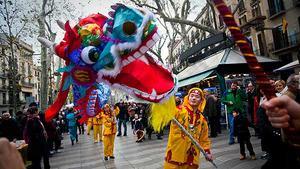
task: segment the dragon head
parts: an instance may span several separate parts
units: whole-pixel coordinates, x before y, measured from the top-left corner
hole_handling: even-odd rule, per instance
[[[160,38],[157,26],[153,14],[147,10],[143,9],[130,8],[121,4],[111,6],[113,10],[109,14],[112,18],[107,21],[105,26],[104,26],[108,36],[115,41],[113,41],[108,43],[106,47],[110,51],[105,53],[108,58],[114,57],[114,64],[110,67],[105,67],[98,71],[98,81],[103,81],[114,87],[116,87],[126,91],[132,95],[147,101],[158,102],[172,94],[175,90],[176,83],[176,79],[169,69],[168,69],[158,60],[147,53],[149,49],[153,47]],[[101,64],[95,64],[94,67],[99,68]],[[118,43],[114,43],[117,39]]]
[[[72,84],[75,105],[84,105],[94,110],[93,105],[97,102],[95,90],[99,88],[98,84],[103,82],[113,87],[119,88],[128,93],[139,98],[152,102],[159,102],[166,98],[174,93],[177,81],[175,77],[170,70],[165,67],[161,62],[147,53],[150,48],[153,47],[160,38],[153,14],[145,9],[141,9],[131,8],[121,4],[117,4],[112,6],[113,11],[109,12],[110,18],[100,14],[94,14],[80,20],[75,26],[71,27],[69,21],[64,24],[61,22],[57,22],[65,31],[64,39],[58,44],[52,44],[44,39],[40,38],[39,41],[43,44],[49,47],[53,47],[56,54],[66,61],[67,66],[57,71],[64,72],[61,84],[59,98],[52,107],[57,107],[50,112],[57,111],[63,105],[62,100],[66,99],[69,88]],[[89,102],[93,106],[85,105]],[[108,95],[107,91],[104,95]]]

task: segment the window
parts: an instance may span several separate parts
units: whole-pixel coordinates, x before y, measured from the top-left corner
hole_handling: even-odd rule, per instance
[[[282,26],[279,26],[273,29],[272,30],[274,45],[275,50],[281,49],[287,47],[289,45],[288,40],[287,33],[283,33],[282,30]]]
[[[239,21],[240,25],[244,25],[248,22],[247,21],[246,15],[243,15],[240,19],[239,17]]]
[[[257,4],[253,6],[252,9],[252,17],[254,18],[260,16],[261,16],[261,12],[259,4]]]
[[[259,50],[259,54],[262,56],[266,55],[265,54],[264,49],[264,44],[262,38],[262,34],[258,34],[257,37]]]
[[[224,23],[223,19],[221,15],[219,15],[219,27],[224,27]]]
[[[241,13],[245,11],[246,11],[244,1],[243,0],[239,0],[242,1],[238,3],[240,3],[238,9],[239,13]]]
[[[269,12],[271,17],[272,16],[279,13],[280,12],[284,10],[285,10],[284,5],[282,0],[268,0],[269,8]]]
[[[6,104],[6,93],[2,93],[2,100],[3,104]]]

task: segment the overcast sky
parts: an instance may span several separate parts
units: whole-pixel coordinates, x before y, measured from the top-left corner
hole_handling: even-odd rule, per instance
[[[84,17],[89,15],[93,13],[100,13],[107,16],[109,11],[111,10],[110,6],[116,3],[124,2],[124,0],[63,0],[65,1],[69,1],[74,7],[74,15],[77,17]],[[200,12],[201,8],[205,5],[205,0],[191,0],[192,5],[197,5],[198,7],[190,15],[192,17],[188,18],[191,20],[196,17],[196,15]],[[56,26],[53,30],[58,33],[57,34],[56,43],[60,42],[61,41],[63,37],[64,31],[60,29]],[[164,47],[162,53],[164,59],[168,56],[168,52],[166,47]],[[39,52],[39,47],[38,45],[34,45],[34,49],[38,54]],[[27,0],[28,4],[31,2],[36,0]],[[67,20],[61,20],[64,22]],[[163,29],[160,30],[164,31]],[[59,1],[61,0],[56,0]],[[40,56],[35,56],[38,57]]]

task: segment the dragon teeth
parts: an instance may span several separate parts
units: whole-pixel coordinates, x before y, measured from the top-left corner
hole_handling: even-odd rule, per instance
[[[134,61],[135,59],[131,56],[130,55],[127,59],[129,62],[130,63]]]
[[[142,56],[138,59],[143,62],[148,65],[149,65],[149,62],[147,58],[143,55],[144,56]]]
[[[146,50],[147,52],[149,48],[145,46],[143,46],[140,48],[140,52],[143,54],[146,53]]]
[[[156,32],[155,34],[154,34],[152,39],[156,42],[159,41],[160,37]]]
[[[126,59],[125,58],[122,62],[123,66],[125,66],[129,64],[130,62]]]
[[[155,45],[155,41],[151,40],[149,40],[146,44],[146,46],[150,48],[154,46]]]
[[[136,51],[133,56],[133,57],[138,58],[142,55],[140,52]]]

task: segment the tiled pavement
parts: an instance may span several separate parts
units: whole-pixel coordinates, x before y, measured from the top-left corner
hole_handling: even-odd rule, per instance
[[[87,169],[112,169],[116,168],[121,169],[130,169],[134,168],[149,169],[162,168],[165,148],[167,143],[167,139],[168,135],[166,133],[163,140],[157,140],[154,134],[152,135],[153,139],[151,140],[146,139],[143,143],[136,143],[135,138],[129,130],[129,136],[116,137],[115,144],[115,155],[116,159],[107,161],[103,160],[103,143],[94,144],[93,142],[92,133],[90,136],[84,135],[79,135],[79,143],[72,146],[71,145],[68,135],[65,135],[65,139],[63,141],[64,148],[62,153],[55,154],[50,160],[51,168],[58,169],[80,169],[78,168]],[[212,152],[216,163],[219,169],[259,169],[264,162],[263,160],[250,160],[249,158],[243,161],[239,160],[239,144],[230,145],[226,144],[228,140],[226,134],[222,134],[215,138],[212,139]],[[260,146],[260,141],[255,137],[250,138],[258,158],[262,154]],[[202,158],[201,169],[213,169],[212,165]]]

